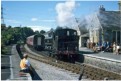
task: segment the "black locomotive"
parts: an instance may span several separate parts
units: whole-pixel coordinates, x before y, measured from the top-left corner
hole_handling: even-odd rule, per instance
[[[79,41],[79,36],[77,35],[77,31],[73,29],[70,29],[67,28],[63,29],[59,29],[55,30],[54,34],[53,35],[53,43],[52,48],[53,52],[52,52],[57,59],[60,59],[73,61],[77,58],[78,54],[79,44],[78,45]]]

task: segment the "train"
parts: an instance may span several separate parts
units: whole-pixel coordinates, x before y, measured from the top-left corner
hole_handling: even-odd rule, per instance
[[[79,48],[79,36],[77,35],[77,31],[73,29],[65,28],[60,28],[62,29],[57,29],[51,33],[51,36],[47,37],[49,36],[43,35],[44,39],[42,39],[41,38],[41,43],[42,41],[43,40],[43,44],[39,44],[42,45],[41,47],[46,47],[42,49],[40,47],[40,45],[39,47],[37,42],[36,44],[37,40],[39,43],[40,39],[38,40],[37,39],[35,36],[36,39],[34,40],[36,40],[34,43],[34,41],[30,43],[30,38],[33,38],[34,39],[34,37],[31,36],[27,38],[27,44],[28,44],[34,47],[34,48],[39,50],[39,49],[43,50],[43,51],[47,50],[46,51],[48,50],[49,52],[49,56],[51,56],[57,59],[62,60],[67,60],[74,61],[76,58],[77,60]],[[31,44],[32,43],[34,44]]]
[[[78,45],[79,41],[79,36],[77,35],[77,31],[73,29],[69,29],[68,28],[64,29],[59,29],[55,30],[54,34],[53,35],[53,42],[52,51],[54,52],[52,52],[57,59],[69,60],[72,61],[76,59],[78,54],[79,44]]]
[[[45,40],[45,36],[43,35],[38,34],[34,35],[27,37],[26,41],[27,45],[37,50],[37,51],[41,51],[45,49],[45,42],[44,44]]]

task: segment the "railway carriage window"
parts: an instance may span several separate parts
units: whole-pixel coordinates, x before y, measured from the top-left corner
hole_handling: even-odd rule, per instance
[[[67,31],[67,36],[69,36],[69,31]]]
[[[37,45],[41,45],[41,37],[38,37],[37,44]]]
[[[76,32],[74,32],[74,35],[76,35]]]
[[[46,41],[49,43],[49,40]]]

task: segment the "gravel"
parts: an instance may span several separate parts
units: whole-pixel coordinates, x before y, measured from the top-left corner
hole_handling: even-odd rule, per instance
[[[29,58],[31,65],[33,66],[37,73],[40,77],[41,78],[43,79],[41,80],[78,80],[79,76],[79,74],[73,73],[69,71],[67,71],[63,69],[56,67],[52,66],[48,64],[43,63],[33,59]]]

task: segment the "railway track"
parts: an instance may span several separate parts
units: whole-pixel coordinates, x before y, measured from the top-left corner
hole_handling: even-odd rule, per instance
[[[23,48],[22,47],[23,51],[24,52],[25,52],[29,53],[29,57],[31,58],[47,64],[51,64],[50,65],[58,67],[72,72],[75,73],[82,75],[80,74],[82,74],[88,78],[94,80],[103,80],[108,77],[108,79],[113,80],[121,80],[121,75],[119,74],[113,73],[99,68],[92,66],[91,66],[87,64],[86,64],[82,63],[84,64],[78,63],[79,64],[75,63],[76,64],[60,61],[61,60],[57,60],[53,58],[45,56],[43,56],[44,54],[44,52],[40,52],[34,53],[37,51],[33,50],[31,50],[35,52],[33,53],[34,52],[29,52],[27,49]]]
[[[59,67],[60,68],[65,69],[69,71],[72,71],[74,73],[80,74],[80,72],[81,68],[80,70],[81,64],[76,65],[78,64],[74,64],[66,62],[65,62],[58,60],[55,59],[50,57],[44,56],[43,57],[44,53],[45,52],[38,52],[42,54],[35,54],[28,52],[30,51],[25,50],[24,52],[25,52],[29,53],[29,57],[33,59],[37,60],[44,63],[49,64],[53,66]],[[31,50],[35,52],[37,51],[33,50]],[[24,47],[24,49],[25,49],[25,48]]]

